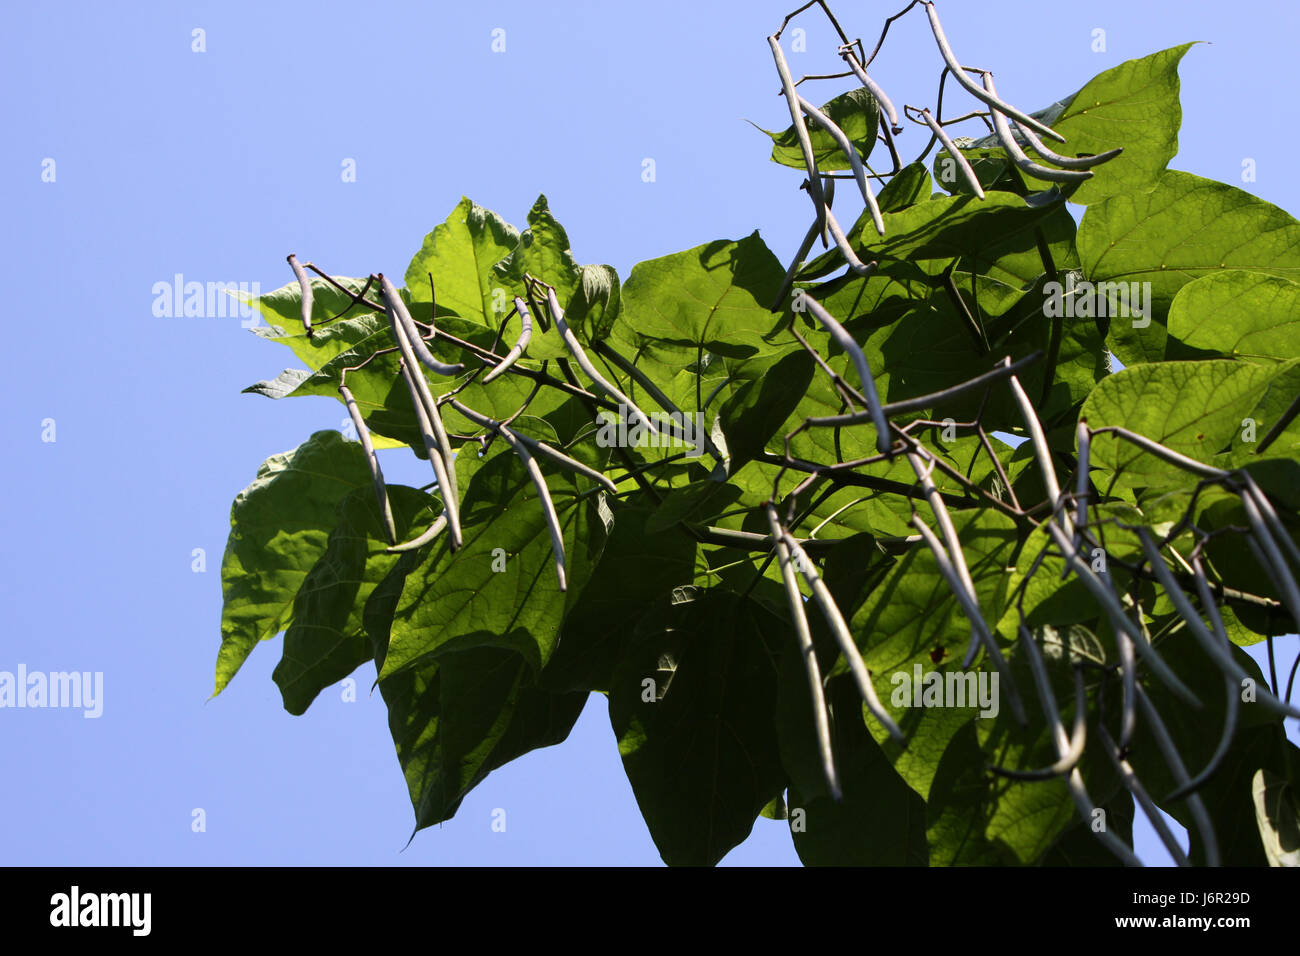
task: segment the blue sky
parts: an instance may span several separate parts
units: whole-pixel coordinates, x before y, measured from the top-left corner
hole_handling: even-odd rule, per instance
[[[808,226],[797,174],[767,161],[767,141],[743,119],[774,129],[788,124],[765,39],[790,7],[776,2],[609,4],[566,2],[301,4],[233,1],[10,4],[0,36],[0,192],[7,221],[1,242],[11,278],[5,411],[0,669],[103,671],[103,716],[92,720],[68,710],[0,711],[2,864],[658,864],[658,855],[637,811],[600,698],[593,697],[569,740],[498,771],[467,798],[455,820],[406,844],[413,818],[377,694],[348,704],[327,690],[303,718],[286,715],[271,676],[281,641],[259,648],[223,695],[207,703],[219,638],[220,566],[232,500],[265,457],[294,447],[315,429],[342,427],[343,407],[325,398],[274,402],[239,391],[293,363],[289,351],[256,339],[234,318],[155,318],[153,284],[187,280],[259,283],[265,292],[288,282],[287,252],[343,274],[401,273],[426,234],[466,195],[518,224],[543,191],[583,262],[610,262],[624,279],[635,262],[754,230],[786,261]],[[1124,60],[1191,40],[1207,40],[1182,61],[1184,121],[1176,167],[1239,185],[1245,158],[1258,170],[1248,190],[1295,213],[1300,207],[1293,124],[1279,115],[1294,88],[1296,7],[1284,2],[1253,2],[1246,17],[1209,2],[940,3],[948,34],[964,61],[997,69],[1000,94],[1033,110]],[[939,63],[920,14],[896,24],[874,72],[898,103],[931,104]],[[783,825],[765,819],[725,863],[797,863]],[[806,14],[809,54],[789,54],[796,74],[835,66],[831,31]],[[847,32],[874,40],[887,7],[843,2],[836,9]],[[427,481],[414,459],[388,451],[382,460],[390,481]],[[507,809],[507,832],[491,832],[493,809]],[[1278,666],[1289,670],[1296,646],[1281,641]],[[205,549],[207,572],[192,571],[194,549]],[[643,159],[655,160],[655,182],[641,180]],[[207,832],[191,831],[196,808],[205,811]],[[505,30],[505,52],[491,50],[495,29]],[[1093,52],[1095,29],[1105,30],[1106,52]],[[823,83],[819,103],[847,87]],[[41,441],[49,418],[58,440]]]

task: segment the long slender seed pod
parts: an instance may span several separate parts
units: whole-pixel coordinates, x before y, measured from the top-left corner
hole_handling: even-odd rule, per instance
[[[1026,723],[1025,711],[1009,667],[996,641],[987,626],[972,593],[968,592],[962,580],[938,538],[918,515],[914,514],[912,520],[934,557],[941,574],[961,606],[970,624],[972,632],[982,642],[1002,680],[1006,683],[1009,703],[1014,717],[1023,727]],[[964,666],[969,667],[973,656],[968,653]]]
[[[798,102],[803,111],[834,138],[848,161],[865,202],[871,213],[874,225],[879,235],[884,236],[886,231],[882,215],[874,194],[867,183],[865,171],[860,156],[844,131],[826,115],[802,97],[798,97]]]
[[[1190,862],[1168,826],[1163,815],[1139,780],[1133,768],[1121,755],[1121,749],[1108,734],[1104,727],[1099,725],[1098,732],[1108,756],[1115,767],[1125,787],[1131,793],[1156,832],[1177,866],[1189,866]]]
[[[832,798],[837,801],[842,800],[842,790],[834,760],[829,721],[821,675],[806,615],[805,603],[797,584],[789,550],[783,539],[775,508],[769,502],[766,510],[795,629],[804,663],[811,699],[820,760]]]
[[[1198,593],[1215,627],[1214,635],[1207,628],[1184,591],[1177,583],[1162,557],[1150,531],[1144,527],[1138,527],[1137,532],[1145,555],[1161,585],[1167,593],[1180,617],[1187,623],[1189,631],[1221,671],[1237,680],[1250,676],[1233,658],[1225,632],[1221,638],[1222,622],[1207,586],[1200,579],[1200,574],[1196,575]],[[1300,717],[1300,709],[1291,706],[1261,687],[1257,692],[1262,701],[1285,712],[1289,716]]]
[[[629,397],[603,377],[593,364],[571,329],[566,323],[563,311],[553,288],[547,288],[548,305],[562,339],[582,370],[602,392],[633,412],[653,434],[660,434],[659,428]]]
[[[521,297],[515,296],[514,305],[521,319],[521,332],[514,345],[501,362],[482,378],[481,383],[485,385],[505,372],[520,358],[530,342],[533,329],[532,317],[527,305]]]
[[[459,505],[452,454],[439,411],[415,356],[403,324],[390,303],[387,310],[391,330],[403,359],[402,372],[408,388],[417,419],[444,503],[448,519],[453,549],[458,549],[463,541],[459,516]]]
[[[1134,641],[1123,630],[1114,629],[1122,680],[1120,743],[1126,749],[1130,744],[1136,728],[1136,654]]]
[[[1030,400],[1016,377],[1012,375],[1009,380],[1012,391],[1027,426],[1048,496],[1055,515],[1061,504],[1061,490],[1051,455],[1041,423]],[[1073,536],[1073,524],[1067,513],[1062,510],[1059,514],[1060,522],[1067,534]]]
[[[958,148],[939,122],[927,108],[919,111],[934,135],[948,152],[977,197],[982,200],[986,198],[984,190],[977,176],[962,150]]]
[[[350,417],[356,430],[370,469],[375,492],[383,523],[386,539],[389,545],[394,545],[397,539],[395,523],[382,472],[373,445],[368,428],[358,408],[351,390],[345,385],[340,385],[338,390],[344,399]]]
[[[449,364],[443,363],[434,357],[425,344],[404,301],[394,286],[383,274],[379,274],[383,299],[400,322],[407,337],[411,348],[420,362],[438,375],[455,376],[464,370],[464,364]]]
[[[842,350],[847,354],[854,365],[860,381],[860,389],[867,402],[869,412],[877,431],[876,448],[882,454],[889,454],[891,447],[890,426],[884,415],[869,364],[862,350],[840,323],[818,302],[811,295],[805,294],[802,299],[808,309]]]
[[[1263,455],[1269,446],[1284,432],[1300,413],[1300,396],[1297,396],[1260,441],[1257,445],[1254,454]]]
[[[497,431],[511,446],[527,471],[538,493],[539,500],[549,529],[556,574],[561,592],[567,591],[567,585],[563,534],[556,511],[542,472],[526,446],[512,430],[504,425],[498,425]]]
[[[1089,795],[1081,773],[1077,766],[1066,779],[1069,790],[1077,811],[1087,826],[1091,827],[1097,806]],[[1126,866],[1139,867],[1143,865],[1141,861],[1124,842],[1108,830],[1092,830],[1095,837]]]
[[[901,133],[903,129],[900,125],[897,111],[893,103],[880,86],[869,76],[851,51],[841,51],[841,55],[845,60],[850,69],[885,112],[894,133]]]
[[[800,109],[795,84],[777,37],[775,35],[767,37],[771,49],[792,119],[792,123],[802,152],[808,174],[808,190],[817,211],[817,219],[820,233],[825,222],[826,204],[821,185],[821,179],[817,167],[810,136]]]
[[[1080,536],[1086,528],[1087,524],[1090,471],[1091,434],[1085,420],[1080,420],[1076,427],[1076,440],[1078,453],[1075,498],[1075,546],[1077,550]]]
[[[1075,714],[1073,734],[1067,735],[1059,714],[1056,701],[1042,656],[1032,633],[1022,619],[1019,626],[1020,647],[1024,648],[1044,715],[1051,728],[1060,763],[1069,762],[1067,770],[1076,765],[1082,754],[1086,740],[1086,698],[1081,667],[1076,664],[1074,668],[1075,696]]]
[[[445,366],[429,354],[427,361],[419,358],[420,349],[428,353],[405,305],[397,291],[386,277],[379,273],[383,298],[388,308],[388,316],[395,333],[402,332],[398,344],[405,362],[411,366],[413,379],[424,403],[427,418],[444,461],[447,481],[445,498],[448,507],[453,539],[457,548],[460,544],[459,499],[452,448],[437,404],[419,367],[420,361],[437,373],[440,368],[460,371],[464,366]],[[447,371],[439,374],[454,374]]]
[[[856,274],[862,276],[868,276],[875,272],[878,264],[874,261],[863,263],[856,253],[831,209],[827,208],[825,214],[827,228],[838,249],[845,258],[851,270]]]
[[[1092,430],[1093,436],[1105,433],[1112,433],[1170,464],[1202,477],[1217,479],[1227,478],[1230,472],[1198,461],[1173,450],[1142,435],[1131,431],[1121,426],[1104,426]]]
[[[1283,545],[1294,562],[1300,565],[1300,548],[1286,531],[1270,501],[1262,489],[1248,471],[1242,470],[1238,472],[1275,539]]]
[[[603,473],[563,453],[541,441],[511,430],[516,439],[524,444],[531,452],[542,455],[569,470],[587,477],[599,483],[612,494],[618,494],[617,486]],[[502,427],[501,423],[468,407],[453,398],[450,403],[455,410],[478,425],[497,431]]]
[[[1296,622],[1300,626],[1300,589],[1263,517],[1251,489],[1247,485],[1246,492],[1240,498],[1253,532],[1253,538],[1249,540],[1253,549],[1258,547],[1257,556],[1261,564],[1274,580],[1283,600]]]
[[[1064,143],[1066,139],[1048,126],[999,99],[996,95],[986,91],[969,78],[948,43],[933,3],[926,0],[925,4],[933,33],[942,56],[957,82],[973,96],[981,101],[1054,140]]]
[[[286,258],[300,286],[301,314],[301,320],[307,336],[311,338],[313,330],[311,318],[313,306],[313,293],[310,280],[295,254],[291,254]]]
[[[1137,652],[1160,680],[1190,706],[1199,710],[1203,705],[1159,656],[1125,612],[1118,598],[1107,582],[1097,576],[1073,549],[1071,541],[1057,523],[1048,521],[1044,525],[1063,554],[1068,565],[1106,612],[1115,630],[1128,636]]]
[[[386,553],[400,553],[417,549],[438,537],[448,526],[445,510],[434,521],[427,530],[417,537],[408,541],[396,544],[386,549]]]
[[[1190,782],[1191,778],[1174,742],[1158,712],[1139,684],[1137,691],[1139,705],[1166,764],[1182,789]],[[1206,864],[1212,867],[1220,866],[1219,850],[1214,829],[1201,797],[1194,792],[1186,795],[1185,799],[1205,848]]]
[[[1092,178],[1093,174],[1090,170],[1070,170],[1049,168],[1035,162],[1024,152],[1015,139],[1006,116],[995,109],[991,113],[995,131],[999,141],[1013,163],[1021,170],[1028,175],[1041,180],[1060,183],[1079,182]],[[985,89],[996,96],[992,75],[985,72],[983,81]]]
[[[808,555],[794,537],[778,526],[782,540],[812,590],[813,598],[818,604],[854,676],[859,692],[868,708],[882,726],[900,743],[904,740],[902,732],[880,702],[870,678],[869,673],[840,610]]]
[[[1068,157],[1055,152],[1046,146],[1033,130],[1017,122],[1016,130],[1022,134],[1033,149],[1046,160],[1065,169],[1087,169],[1109,161],[1123,152],[1123,146],[1096,155],[1080,157]]]
[[[776,312],[782,310],[798,273],[821,231],[820,221],[814,221],[808,230],[788,268],[771,306],[770,311]],[[827,198],[828,206],[833,194],[834,179],[828,179],[825,194]]]

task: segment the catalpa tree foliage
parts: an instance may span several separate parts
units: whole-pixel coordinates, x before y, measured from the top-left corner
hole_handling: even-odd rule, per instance
[[[296,281],[260,299],[265,338],[288,347],[303,365],[248,389],[269,397],[328,396],[345,404],[359,441],[326,430],[267,460],[232,507],[216,690],[224,688],[259,642],[285,634],[275,678],[289,713],[302,714],[322,689],[372,662],[419,829],[448,819],[486,774],[529,751],[563,741],[592,693],[603,694],[624,767],[651,835],[668,864],[715,864],[765,816],[785,821],[804,862],[892,864],[1135,864],[1131,822],[1142,811],[1179,864],[1297,863],[1299,755],[1284,733],[1295,672],[1263,674],[1241,647],[1296,632],[1300,614],[1300,425],[1300,222],[1234,186],[1169,169],[1180,122],[1178,65],[1191,43],[1124,63],[1033,113],[1002,100],[990,72],[959,61],[932,3],[915,1],[899,14],[927,19],[941,69],[934,107],[896,106],[871,71],[874,57],[817,1],[795,13],[829,17],[848,90],[816,106],[786,64],[779,29],[768,41],[791,124],[772,137],[771,160],[798,171],[813,207],[808,232],[787,268],[754,232],[640,263],[622,280],[610,266],[579,263],[543,196],[521,229],[465,198],[425,239],[398,286],[384,274],[337,275],[289,256]],[[375,449],[401,447],[430,462],[428,486],[387,485]],[[922,150],[910,164],[900,158],[904,129]],[[835,192],[863,204],[850,222]],[[1188,828],[1183,846],[1159,810]],[[1066,203],[1087,207],[1077,228]]]

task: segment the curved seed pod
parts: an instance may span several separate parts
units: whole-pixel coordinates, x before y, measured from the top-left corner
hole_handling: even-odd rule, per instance
[[[1074,550],[1071,541],[1056,522],[1046,521],[1044,524],[1070,568],[1104,609],[1116,631],[1128,636],[1136,650],[1155,675],[1172,691],[1191,707],[1200,710],[1203,706],[1196,697],[1159,656],[1125,612],[1118,598],[1107,582],[1099,578]]]
[[[1061,490],[1049,448],[1039,419],[1028,397],[1016,376],[1012,375],[1009,380],[1013,394],[1024,418],[1042,474],[1044,485],[1053,508],[1053,517],[1059,512],[1059,520],[1066,533],[1073,536],[1073,524],[1068,514],[1060,510],[1061,502]],[[1049,517],[1049,523],[1053,523]]]
[[[1156,832],[1177,866],[1189,866],[1190,862],[1166,823],[1165,819],[1141,783],[1131,765],[1122,758],[1120,748],[1109,735],[1103,726],[1099,724],[1098,731],[1106,752],[1117,771],[1125,787],[1131,793]]]
[[[1135,645],[1125,632],[1117,629],[1116,638],[1122,683],[1122,703],[1120,737],[1120,745],[1126,749],[1130,744],[1136,727],[1136,658]]]
[[[464,370],[463,364],[450,365],[437,360],[428,349],[400,295],[392,284],[383,274],[379,274],[384,301],[400,322],[406,334],[411,348],[419,361],[435,373],[446,376],[455,376]]]
[[[809,228],[786,272],[770,310],[774,312],[779,311],[783,308],[798,273],[821,231],[820,219],[817,219]],[[823,187],[827,208],[831,205],[834,195],[834,178],[827,178]]]
[[[420,429],[447,513],[453,549],[460,548],[462,541],[458,499],[452,453],[437,405],[417,361],[403,324],[389,302],[387,310],[391,330],[402,357],[402,373],[407,385]]]
[[[369,432],[351,391],[346,385],[340,385],[338,390],[344,399],[350,417],[357,432],[372,475],[372,479],[385,530],[386,539],[389,545],[396,544],[396,527],[384,480]]]
[[[933,134],[949,153],[977,197],[982,200],[986,198],[984,190],[976,174],[964,154],[955,144],[941,125],[928,109],[922,109],[920,113]]]
[[[875,227],[879,235],[885,236],[885,225],[875,196],[867,182],[864,168],[856,149],[842,129],[827,116],[802,97],[798,97],[798,102],[803,111],[834,138],[851,166],[856,181],[865,202],[870,210]]]
[[[954,77],[961,86],[977,99],[1015,119],[1023,125],[1029,126],[1045,136],[1062,143],[1066,142],[1065,138],[1041,122],[1000,100],[995,94],[987,92],[969,78],[948,43],[933,3],[924,0],[933,33],[942,56]]]
[[[1119,426],[1104,426],[1092,430],[1093,436],[1105,433],[1112,433],[1168,463],[1202,477],[1218,479],[1228,478],[1229,472],[1198,461],[1175,451],[1140,434]]]
[[[1120,155],[1123,151],[1123,147],[1113,149],[1103,153],[1084,157],[1068,157],[1055,152],[1046,146],[1033,130],[1017,122],[1016,128],[1026,139],[1030,145],[1038,154],[1051,163],[1066,169],[1087,169],[1106,162]]]
[[[313,293],[310,280],[305,271],[297,259],[295,254],[290,254],[287,258],[287,262],[291,267],[300,286],[301,310],[301,321],[308,337],[311,337],[313,330],[311,318],[313,303]]]
[[[1076,705],[1073,732],[1068,737],[1059,714],[1057,704],[1040,650],[1029,628],[1022,620],[1019,625],[1020,647],[1024,648],[1044,715],[1052,731],[1055,744],[1060,758],[1058,763],[1070,762],[1066,770],[1073,768],[1082,754],[1086,740],[1086,695],[1084,687],[1082,668],[1076,663],[1073,669]]]
[[[1068,774],[1077,764],[1082,755],[1086,745],[1086,697],[1082,669],[1076,665],[1074,669],[1075,695],[1075,713],[1074,722],[1066,751],[1050,766],[1034,770],[1017,770],[989,764],[987,769],[999,775],[1011,779],[1031,781],[1050,779]]]
[[[894,133],[902,133],[902,128],[899,124],[898,114],[892,102],[879,85],[869,76],[851,51],[841,51],[841,55],[851,70],[885,112]]]
[[[433,540],[447,528],[448,524],[445,510],[444,513],[438,516],[426,531],[414,539],[394,545],[386,549],[386,553],[398,553],[415,550]]]
[[[825,211],[826,225],[837,247],[854,273],[864,277],[872,274],[877,269],[877,262],[873,260],[867,263],[863,263],[852,247],[832,211],[828,207]]]
[[[862,350],[840,323],[818,302],[811,295],[805,294],[801,297],[808,309],[842,350],[847,354],[854,365],[860,381],[860,390],[867,403],[869,412],[877,431],[876,446],[880,454],[887,454],[891,451],[890,426],[883,412],[870,367]]]
[[[1224,727],[1218,746],[1203,770],[1197,775],[1180,786],[1168,796],[1167,800],[1171,802],[1181,799],[1204,785],[1221,766],[1230,749],[1238,723],[1239,708],[1238,687],[1229,675],[1225,674],[1226,694],[1226,711]]]
[[[997,138],[1015,165],[1028,175],[1041,180],[1056,182],[1078,182],[1092,178],[1093,174],[1090,170],[1067,170],[1045,167],[1029,158],[1016,141],[1004,114],[995,109],[991,113]],[[996,91],[990,74],[985,73],[983,82],[986,90],[995,95]]]
[[[633,412],[652,433],[660,434],[660,430],[652,420],[626,395],[602,376],[591,361],[565,320],[563,311],[553,288],[547,288],[548,305],[562,339],[581,369],[601,391]]]
[[[1006,683],[1009,703],[1016,721],[1023,726],[1027,723],[1023,705],[1010,670],[995,639],[989,630],[972,593],[968,591],[937,537],[918,514],[914,514],[912,520],[932,553],[942,575],[961,606],[971,626],[974,641],[974,635],[982,642],[1002,680]],[[968,654],[963,666],[969,667],[974,655]]]
[[[1173,603],[1177,612],[1187,624],[1190,632],[1218,668],[1236,682],[1250,676],[1232,655],[1230,642],[1223,628],[1221,616],[1204,579],[1204,571],[1199,558],[1194,559],[1195,577],[1199,596],[1214,629],[1214,634],[1208,629],[1181,587],[1177,583],[1162,557],[1150,531],[1140,526],[1137,531],[1147,561],[1151,564],[1158,580]],[[1258,700],[1290,716],[1300,718],[1300,709],[1292,706],[1261,687],[1256,690]]]
[[[1274,580],[1285,604],[1295,620],[1300,625],[1300,590],[1263,517],[1250,485],[1240,498],[1253,532],[1253,538],[1248,539],[1260,563]]]
[[[538,493],[539,499],[550,533],[552,550],[555,564],[555,570],[561,592],[567,591],[563,535],[555,508],[542,472],[525,445],[513,431],[504,425],[498,425],[497,431],[511,446],[527,471]]]
[[[816,208],[819,233],[825,221],[826,204],[821,185],[821,179],[818,171],[810,137],[800,109],[795,85],[777,37],[773,34],[768,40],[782,84],[785,98],[791,115],[793,125],[808,172],[808,190]]]
[[[1191,780],[1185,765],[1162,719],[1149,698],[1139,685],[1137,689],[1137,698],[1147,723],[1168,767],[1180,785],[1183,790]],[[1220,865],[1219,851],[1214,829],[1201,797],[1195,793],[1188,793],[1185,798],[1205,848],[1206,864],[1214,868]]]
[[[1267,496],[1248,471],[1240,470],[1239,474],[1248,490],[1253,496],[1262,516],[1272,531],[1275,539],[1281,542],[1288,552],[1293,561],[1300,565],[1300,548],[1286,531]]]
[[[585,476],[599,483],[612,494],[618,494],[617,486],[603,473],[563,453],[541,441],[511,430],[515,437],[534,453],[539,453],[567,469]],[[453,399],[450,403],[458,412],[477,424],[498,431],[503,426],[499,422]]]
[[[812,590],[813,598],[818,604],[852,672],[860,694],[870,711],[877,720],[897,741],[902,742],[904,738],[901,730],[893,720],[880,702],[870,678],[869,673],[840,610],[809,557],[797,540],[785,530],[778,526],[782,541],[797,564],[802,575]]]
[[[813,709],[820,761],[832,798],[838,802],[842,797],[842,790],[834,760],[828,716],[821,674],[806,615],[805,603],[797,584],[789,550],[783,539],[775,509],[769,502],[766,510],[795,629],[804,663]]]
[[[1078,547],[1079,537],[1086,528],[1090,478],[1090,460],[1091,434],[1085,420],[1081,420],[1076,427],[1076,439],[1078,455],[1075,497],[1076,512],[1075,517],[1075,546]]]
[[[958,582],[972,603],[976,603],[975,588],[950,514],[931,476],[930,470],[925,467],[919,454],[908,451],[907,458],[930,505],[936,521],[943,535],[944,545],[950,554],[950,560],[958,575]],[[963,661],[963,667],[969,668],[974,661],[982,635],[977,633],[975,622],[972,618],[970,639],[967,652]]]
[[[521,319],[521,333],[515,344],[500,363],[483,377],[481,383],[486,384],[505,372],[520,358],[530,342],[533,329],[532,317],[527,305],[522,298],[517,296],[514,300],[514,306]]]

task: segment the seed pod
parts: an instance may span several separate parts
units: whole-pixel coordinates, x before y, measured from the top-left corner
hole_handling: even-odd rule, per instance
[[[803,111],[834,138],[850,164],[864,201],[870,210],[875,227],[879,235],[885,236],[885,225],[875,196],[867,182],[864,168],[856,149],[842,129],[827,116],[802,97],[798,97],[798,102]]]
[[[651,432],[660,435],[660,430],[650,418],[627,396],[603,377],[591,361],[575,335],[565,321],[564,314],[553,288],[548,288],[548,305],[562,339],[579,366],[598,388],[608,396],[629,409],[640,419]]]
[[[1065,138],[1041,122],[1000,100],[995,94],[987,92],[969,78],[948,43],[933,3],[928,0],[924,0],[933,33],[942,56],[952,74],[960,85],[976,98],[1044,135],[1059,142],[1066,142]]]
[[[1031,160],[1016,141],[1004,114],[995,109],[991,113],[997,138],[1015,165],[1028,175],[1046,181],[1066,183],[1071,182],[1079,182],[1092,178],[1093,172],[1086,170],[1064,170],[1045,167]],[[997,95],[991,74],[984,73],[984,87],[990,94]]]
[[[812,703],[815,729],[818,741],[818,750],[823,770],[832,798],[838,802],[842,797],[842,791],[834,761],[827,707],[825,702],[822,678],[806,615],[805,603],[797,584],[789,550],[783,539],[775,508],[768,502],[766,510],[799,645],[800,654],[803,659]]]
[[[928,109],[924,109],[919,112],[934,135],[949,153],[952,158],[977,197],[982,200],[986,198],[983,188],[976,174],[962,151],[955,144],[941,125]]]
[[[510,368],[523,353],[530,342],[533,328],[532,317],[527,305],[521,297],[515,296],[514,305],[521,319],[521,332],[515,344],[500,363],[483,377],[482,384],[487,384]]]
[[[438,516],[426,531],[414,539],[394,545],[386,549],[386,553],[398,553],[415,550],[433,540],[445,530],[448,524],[445,510],[444,513]]]
[[[1224,470],[1198,461],[1173,450],[1142,435],[1119,426],[1105,426],[1091,430],[1094,437],[1099,434],[1112,433],[1170,464],[1202,477],[1217,479],[1227,478],[1230,473]]]
[[[1062,503],[1061,490],[1049,448],[1039,419],[1029,399],[1017,377],[1013,375],[1009,380],[1013,394],[1024,418],[1040,468],[1047,493],[1053,509],[1053,516],[1056,516]],[[1062,511],[1058,514],[1060,522],[1067,534],[1073,536],[1073,524],[1068,514]]]
[[[395,523],[385,483],[367,426],[358,408],[351,390],[345,385],[340,384],[338,390],[344,399],[350,417],[357,432],[372,475],[372,480],[384,527],[387,542],[390,546],[396,544],[396,532]]]
[[[313,330],[311,318],[313,306],[313,293],[310,280],[305,271],[297,259],[295,254],[291,254],[287,257],[287,261],[291,267],[300,286],[301,314],[301,320],[307,336],[311,338]]]
[[[1029,628],[1022,619],[1018,629],[1020,640],[1018,646],[1024,649],[1026,658],[1029,664],[1043,713],[1051,729],[1059,758],[1052,768],[1061,767],[1057,775],[1069,772],[1075,766],[1082,755],[1086,741],[1086,697],[1081,666],[1076,663],[1074,667],[1075,697],[1075,712],[1073,732],[1067,736],[1057,708],[1057,704],[1040,650]]]
[[[525,445],[513,431],[504,425],[498,425],[497,431],[509,443],[524,466],[538,493],[539,501],[550,532],[552,550],[555,564],[555,571],[561,592],[567,591],[565,556],[563,534],[556,511],[542,472]]]
[[[419,362],[438,374],[446,376],[455,376],[464,370],[463,364],[450,365],[442,362],[434,357],[425,344],[403,299],[389,280],[383,275],[379,274],[384,300],[400,322],[412,349]]]
[[[861,392],[866,401],[877,432],[876,447],[881,454],[889,454],[892,447],[889,424],[883,413],[870,367],[862,350],[840,323],[819,303],[810,295],[805,293],[802,298],[808,309],[842,350],[847,354],[854,365],[859,378]]]
[[[898,114],[892,102],[882,89],[866,72],[852,52],[842,50],[841,55],[851,70],[876,101],[880,108],[884,110],[894,133],[902,133],[902,128],[899,124]]]
[[[819,227],[825,222],[826,203],[821,187],[821,182],[809,134],[800,109],[795,85],[777,37],[773,34],[768,40],[782,84],[785,98],[791,115],[793,128],[796,134],[805,163],[808,175],[808,190],[816,209]]]
[[[893,720],[880,702],[870,678],[869,673],[840,610],[809,557],[797,540],[785,530],[777,526],[784,544],[797,564],[802,575],[812,590],[813,600],[817,602],[852,672],[861,695],[869,710],[877,720],[897,741],[902,742],[904,738],[901,730]]]
[[[1107,162],[1124,152],[1122,147],[1091,156],[1079,157],[1069,157],[1056,153],[1046,146],[1033,130],[1017,122],[1016,128],[1026,139],[1032,148],[1048,161],[1066,169],[1086,169]]]
[[[1117,745],[1107,732],[1103,724],[1098,724],[1098,732],[1108,756],[1115,767],[1124,785],[1130,792],[1157,834],[1177,866],[1189,866],[1190,862],[1170,830],[1163,815],[1139,780],[1133,768],[1122,756],[1121,746]]]

